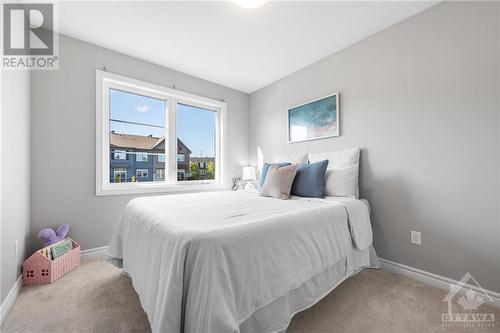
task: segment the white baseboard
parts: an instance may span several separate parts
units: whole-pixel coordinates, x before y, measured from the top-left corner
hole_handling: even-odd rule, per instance
[[[109,246],[105,246],[101,247],[83,250],[80,253],[82,262],[85,262],[94,259],[101,258],[105,258],[109,249]]]
[[[385,271],[402,275],[413,279],[431,286],[450,291],[450,285],[460,286],[459,281],[435,274],[412,267],[388,260],[387,259],[379,258],[381,269]],[[469,288],[481,294],[483,290],[484,290],[491,299],[485,298],[485,302],[495,306],[500,307],[500,293],[485,289],[480,288],[474,285],[466,284],[465,287]]]
[[[3,325],[3,324],[5,320],[12,308],[20,292],[22,285],[22,275],[20,275],[16,280],[14,284],[9,292],[7,296],[0,306],[0,326]]]

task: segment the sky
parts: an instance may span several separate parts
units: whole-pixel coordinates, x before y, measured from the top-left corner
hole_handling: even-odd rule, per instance
[[[116,131],[117,133],[161,137],[165,135],[165,112],[166,102],[162,100],[121,91],[120,90],[110,89],[110,130]],[[177,136],[192,152],[191,156],[204,156],[213,157],[215,145],[215,130],[216,112],[182,104],[178,104],[177,109]],[[155,127],[117,122],[112,120],[117,120],[159,126]]]

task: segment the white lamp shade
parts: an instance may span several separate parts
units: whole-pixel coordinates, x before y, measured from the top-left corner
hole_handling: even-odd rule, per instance
[[[247,167],[243,167],[243,175],[242,179],[245,180],[256,180],[256,176],[255,167],[251,166],[245,166]]]

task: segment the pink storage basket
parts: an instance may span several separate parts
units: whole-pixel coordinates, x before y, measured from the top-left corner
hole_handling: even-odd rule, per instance
[[[40,250],[32,254],[23,264],[23,286],[37,284],[49,284],[55,281],[68,272],[72,270],[80,265],[80,245],[71,239],[73,245],[73,249],[53,260],[50,259],[40,253]]]

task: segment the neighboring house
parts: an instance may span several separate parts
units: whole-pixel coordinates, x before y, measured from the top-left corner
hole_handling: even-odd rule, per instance
[[[177,153],[177,180],[181,181],[189,179],[190,173],[190,158],[191,150],[179,139],[177,139],[177,146],[178,144]]]
[[[208,171],[208,166],[210,162],[215,163],[215,158],[213,157],[191,157],[191,162],[196,163],[199,171],[199,179],[202,180],[208,179],[212,179],[214,178],[209,178]]]
[[[135,177],[135,181],[141,182],[150,181],[163,181],[165,178],[165,137],[143,136],[117,133],[113,131],[110,134],[110,182],[129,182],[133,181],[132,177]],[[179,170],[186,170],[185,163],[189,164],[189,159],[191,151],[178,139],[178,148],[184,156],[184,162],[178,164]]]

